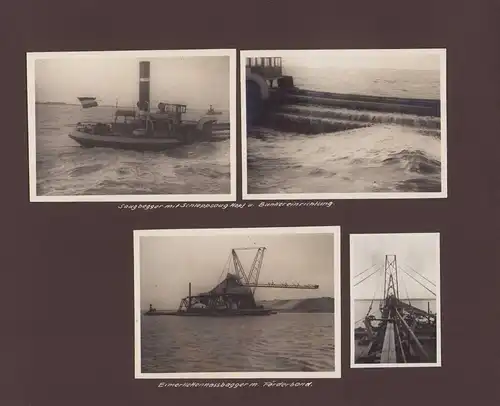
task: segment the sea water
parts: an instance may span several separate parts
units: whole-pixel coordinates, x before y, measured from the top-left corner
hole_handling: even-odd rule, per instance
[[[441,137],[429,135],[425,128],[400,126],[386,121],[369,127],[315,135],[309,135],[262,129],[249,134],[247,140],[248,193],[352,193],[375,192],[441,192]],[[303,89],[319,91],[381,96],[440,99],[440,80],[438,71],[390,70],[386,69],[360,70],[336,70],[320,68],[303,68],[285,67],[287,74],[293,75],[295,85]]]
[[[303,314],[297,313],[285,313],[259,317],[181,317],[171,316],[141,317],[141,367],[143,373],[208,372],[291,372],[333,371],[335,366],[334,345],[334,315],[330,313]]]
[[[89,195],[166,194],[230,194],[230,159],[229,136],[225,140],[214,142],[206,142],[184,146],[163,152],[142,152],[97,148],[85,149],[67,135],[74,130],[78,121],[95,121],[112,122],[115,108],[109,107],[99,107],[85,110],[74,105],[36,104],[36,170],[37,194],[47,196]],[[185,120],[196,119],[203,113],[195,111],[192,117],[186,115]],[[228,122],[228,113],[216,117],[223,122]]]

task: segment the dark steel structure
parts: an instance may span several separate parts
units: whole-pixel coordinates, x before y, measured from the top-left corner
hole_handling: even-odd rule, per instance
[[[193,295],[191,291],[191,283],[189,283],[189,294],[181,300],[177,312],[159,312],[154,309],[144,314],[151,315],[208,316],[235,316],[268,315],[275,313],[272,309],[267,309],[255,302],[255,292],[257,288],[302,289],[318,289],[319,285],[313,284],[267,283],[259,282],[260,274],[266,248],[260,247],[258,248],[244,248],[232,249],[221,276],[226,276],[215,287],[208,292]],[[244,250],[252,250],[256,251],[250,270],[245,271],[237,252]]]
[[[376,291],[366,315],[363,319],[364,328],[360,327],[355,329],[356,344],[367,347],[365,352],[356,356],[355,363],[435,363],[437,358],[437,335],[436,314],[432,313],[429,305],[426,311],[412,305],[408,296],[407,303],[400,298],[400,279],[399,274],[403,272],[435,296],[435,293],[422,282],[417,277],[435,286],[433,282],[411,268],[416,276],[411,275],[408,271],[398,265],[396,255],[386,255],[383,267],[384,273],[383,298],[380,302],[379,309],[380,316],[376,317],[372,312]],[[380,272],[380,267],[356,283],[356,286]],[[373,266],[355,276],[358,277],[372,269]]]

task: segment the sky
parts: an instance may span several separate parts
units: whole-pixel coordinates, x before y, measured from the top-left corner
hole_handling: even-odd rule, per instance
[[[61,58],[37,59],[35,65],[35,97],[37,102],[55,102],[78,103],[77,97],[83,96],[96,97],[100,104],[115,106],[117,98],[119,106],[135,106],[138,100],[139,62],[145,60],[151,61],[151,102],[154,107],[161,101],[175,103],[187,104],[188,108],[199,109],[208,108],[211,103],[215,109],[229,110],[229,72],[230,68],[228,56],[196,56],[152,58],[140,59],[136,57],[94,57],[62,56]]]
[[[205,292],[214,287],[220,279],[232,248],[253,247],[266,247],[259,282],[318,284],[320,289],[310,290],[256,288],[256,300],[293,299],[328,296],[334,298],[334,237],[330,234],[297,234],[275,235],[263,234],[259,235],[180,236],[153,236],[141,237],[140,246],[140,281],[141,309],[147,309],[151,303],[156,309],[177,309],[182,298],[188,295],[188,283],[192,282],[192,294]],[[252,250],[238,253],[241,262],[245,270],[249,270],[256,252]]]
[[[370,69],[405,69],[428,70],[440,70],[440,55],[435,52],[425,52],[413,50],[386,50],[382,51],[370,50],[336,50],[316,53],[306,53],[296,56],[283,56],[282,61],[283,67],[297,68],[301,67],[316,68],[336,68],[357,69],[361,68]]]
[[[372,299],[376,289],[378,293],[376,298],[383,298],[384,267],[385,255],[396,255],[398,266],[423,283],[427,287],[436,293],[436,288],[415,274],[412,269],[417,271],[435,284],[437,283],[439,272],[439,234],[377,234],[351,235],[351,278],[373,265],[378,264],[370,270],[355,278],[352,282],[356,284],[382,266],[380,271],[353,288],[353,295],[355,299]],[[410,299],[424,298],[435,299],[433,295],[403,272],[398,272],[400,298],[405,299],[409,295]]]

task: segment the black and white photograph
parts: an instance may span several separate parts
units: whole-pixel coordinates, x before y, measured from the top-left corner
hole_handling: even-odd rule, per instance
[[[441,319],[440,296],[440,233],[405,233],[403,234],[366,234],[350,235],[351,285],[351,367],[357,368],[384,367],[441,367]]]
[[[134,230],[135,291],[135,378],[169,379],[200,378],[228,379],[233,378],[340,378],[340,227],[288,227],[278,228],[171,230]]]
[[[30,201],[227,201],[236,199],[236,55],[235,50],[175,50],[165,51],[44,52],[27,54],[28,131],[30,175]]]
[[[243,197],[249,199],[334,199],[447,198],[446,65],[446,49],[367,49],[362,50],[300,50],[242,51],[240,55],[241,73],[241,94],[243,174]]]

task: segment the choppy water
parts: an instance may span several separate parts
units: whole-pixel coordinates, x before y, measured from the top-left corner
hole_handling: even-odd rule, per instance
[[[208,142],[179,147],[172,150],[161,152],[140,152],[97,148],[85,149],[67,136],[78,121],[95,120],[111,122],[114,108],[101,107],[83,110],[80,106],[36,104],[36,147],[37,195],[90,195],[165,194],[230,194],[230,160],[229,139],[215,142]],[[194,112],[191,117],[186,115],[185,120],[195,119],[203,112]],[[218,116],[221,121],[228,121],[227,114]]]
[[[378,192],[412,192],[425,191],[436,192],[441,190],[440,139],[422,135],[413,129],[387,125],[378,125],[371,127],[318,135],[302,135],[281,133],[274,131],[261,132],[256,137],[248,137],[248,177],[249,193],[335,193]]]
[[[441,192],[441,140],[438,132],[431,136],[428,128],[418,126],[420,122],[425,125],[425,119],[415,120],[410,127],[393,123],[401,121],[400,115],[377,114],[377,123],[369,127],[315,135],[279,132],[272,130],[256,129],[249,134],[247,141],[248,193],[340,193],[389,192]],[[311,90],[370,95],[416,98],[439,98],[439,71],[394,71],[390,70],[334,71],[294,69],[287,68],[287,74],[293,74],[295,84],[300,88]],[[330,116],[345,116],[345,109],[331,108]],[[354,112],[353,116],[371,114],[366,112]]]
[[[172,316],[142,317],[141,323],[142,373],[219,372],[291,372],[334,371],[334,331],[333,314],[307,314],[289,313],[258,317],[233,317],[223,318],[201,317],[178,317]]]

